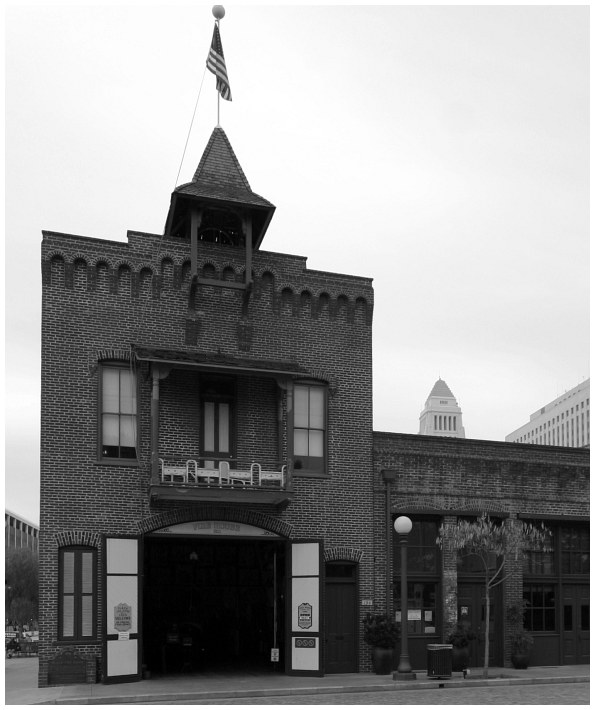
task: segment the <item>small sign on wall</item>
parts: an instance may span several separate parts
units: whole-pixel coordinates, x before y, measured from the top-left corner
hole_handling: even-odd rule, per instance
[[[119,632],[126,632],[130,630],[132,625],[132,609],[130,605],[122,602],[118,604],[114,607],[114,628]]]
[[[312,624],[312,605],[308,603],[303,603],[298,606],[298,624],[301,629],[307,629],[311,628]]]
[[[369,599],[362,599],[361,602],[361,606],[364,606],[369,607],[373,606],[373,600]]]
[[[277,648],[272,648],[271,651],[271,662],[279,662],[279,649]]]

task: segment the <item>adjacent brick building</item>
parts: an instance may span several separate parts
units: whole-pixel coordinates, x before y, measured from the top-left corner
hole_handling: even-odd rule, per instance
[[[509,561],[503,584],[494,589],[490,652],[490,665],[508,665],[510,657],[506,608],[527,602],[525,622],[535,639],[530,662],[537,665],[589,663],[589,451],[583,450],[466,439],[374,432],[375,508],[376,533],[379,538],[388,527],[386,519],[407,514],[414,522],[409,544],[412,549],[408,567],[409,611],[415,618],[409,620],[409,646],[414,667],[424,667],[426,644],[444,642],[444,632],[465,612],[479,638],[472,643],[472,665],[483,666],[482,622],[485,606],[482,568],[473,566],[473,559],[454,556],[447,544],[443,553],[435,544],[440,526],[454,526],[459,518],[475,518],[485,512],[506,525],[519,525],[524,521],[546,525],[552,534],[550,550]],[[394,610],[401,608],[396,555],[391,569]],[[377,568],[376,584],[380,590],[388,588],[382,569]]]
[[[310,270],[304,257],[269,252],[260,248],[275,206],[253,192],[223,130],[215,128],[192,181],[174,190],[163,236],[129,231],[126,243],[51,232],[43,232],[40,599],[40,685],[87,680],[124,681],[154,674],[246,665],[293,673],[313,674],[370,670],[369,651],[361,639],[361,618],[366,611],[393,611],[390,522],[402,510],[414,519],[419,551],[431,561],[411,573],[424,604],[419,627],[413,628],[412,649],[416,660],[425,641],[441,639],[457,611],[457,562],[435,551],[436,525],[485,510],[513,521],[525,517],[560,521],[562,539],[579,532],[578,555],[588,553],[581,533],[587,518],[588,452],[430,437],[372,433],[372,315],[374,298],[371,279]],[[546,578],[558,588],[555,628],[563,622],[566,576]],[[515,569],[502,603],[523,593],[523,570]],[[458,590],[476,604],[472,569],[467,587]],[[496,629],[502,662],[507,655],[502,624]],[[568,574],[584,588],[584,574]]]

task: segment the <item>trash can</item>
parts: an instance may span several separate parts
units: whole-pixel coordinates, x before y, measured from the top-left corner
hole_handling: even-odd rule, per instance
[[[431,678],[452,678],[452,644],[429,644],[427,647],[427,676]]]

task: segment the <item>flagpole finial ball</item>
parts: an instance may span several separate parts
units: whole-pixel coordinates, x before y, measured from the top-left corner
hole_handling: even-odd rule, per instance
[[[215,5],[212,9],[212,13],[216,20],[222,20],[225,15],[225,10],[223,6],[221,5]]]

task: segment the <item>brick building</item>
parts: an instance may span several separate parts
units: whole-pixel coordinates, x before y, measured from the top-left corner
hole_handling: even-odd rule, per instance
[[[253,192],[223,130],[215,128],[192,181],[173,192],[164,236],[130,231],[125,243],[51,232],[43,232],[40,598],[39,685],[101,679],[116,682],[184,670],[254,667],[292,673],[319,674],[370,670],[369,651],[361,639],[361,616],[367,611],[393,611],[399,604],[388,593],[397,567],[391,564],[392,517],[406,511],[413,519],[419,557],[412,556],[412,602],[424,601],[420,624],[412,629],[412,659],[419,665],[425,642],[442,639],[461,602],[478,607],[475,571],[462,569],[458,587],[456,561],[435,550],[437,524],[486,510],[513,523],[525,517],[553,520],[560,540],[555,559],[542,562],[547,575],[515,569],[500,604],[555,587],[554,631],[545,652],[553,662],[571,662],[569,653],[553,658],[561,643],[560,625],[580,613],[586,582],[583,557],[588,554],[587,452],[436,437],[372,433],[372,288],[371,279],[309,270],[305,258],[265,251],[261,246],[275,207]],[[505,629],[499,621],[494,647],[499,660],[506,661]],[[538,612],[551,626],[551,608],[541,605]],[[560,571],[570,555],[573,561],[569,573]],[[566,602],[572,581],[576,602]],[[431,560],[418,568],[415,559]]]
[[[558,447],[512,444],[492,441],[374,432],[375,537],[393,540],[387,551],[393,561],[388,571],[389,583],[380,564],[375,571],[378,597],[392,585],[392,609],[400,609],[399,561],[392,519],[406,514],[414,523],[409,542],[408,586],[409,644],[413,668],[425,668],[426,644],[444,642],[444,632],[465,612],[479,637],[471,645],[471,666],[483,666],[482,618],[485,610],[483,570],[473,565],[473,557],[457,557],[446,544],[443,554],[436,544],[439,527],[453,525],[461,518],[475,519],[484,512],[506,525],[519,525],[524,521],[545,524],[552,534],[551,550],[508,561],[504,582],[493,590],[490,632],[490,665],[507,665],[511,659],[505,609],[524,600],[527,604],[525,624],[535,638],[530,662],[536,666],[589,663],[589,451]]]
[[[321,672],[321,579],[348,579],[351,638],[356,635],[355,564],[360,563],[360,593],[367,597],[373,576],[372,527],[357,511],[372,508],[372,287],[370,279],[308,270],[305,258],[264,251],[260,248],[275,206],[253,192],[223,130],[215,128],[192,181],[173,192],[164,236],[129,231],[127,244],[44,231],[42,247],[43,304],[42,349],[40,684],[58,682],[68,660],[90,679],[96,674],[95,658],[101,658],[104,680],[139,678],[142,663],[153,673],[214,663],[271,665],[271,648],[279,648],[278,668],[311,673]],[[324,662],[327,668],[358,670],[357,645],[353,641],[349,655]]]

